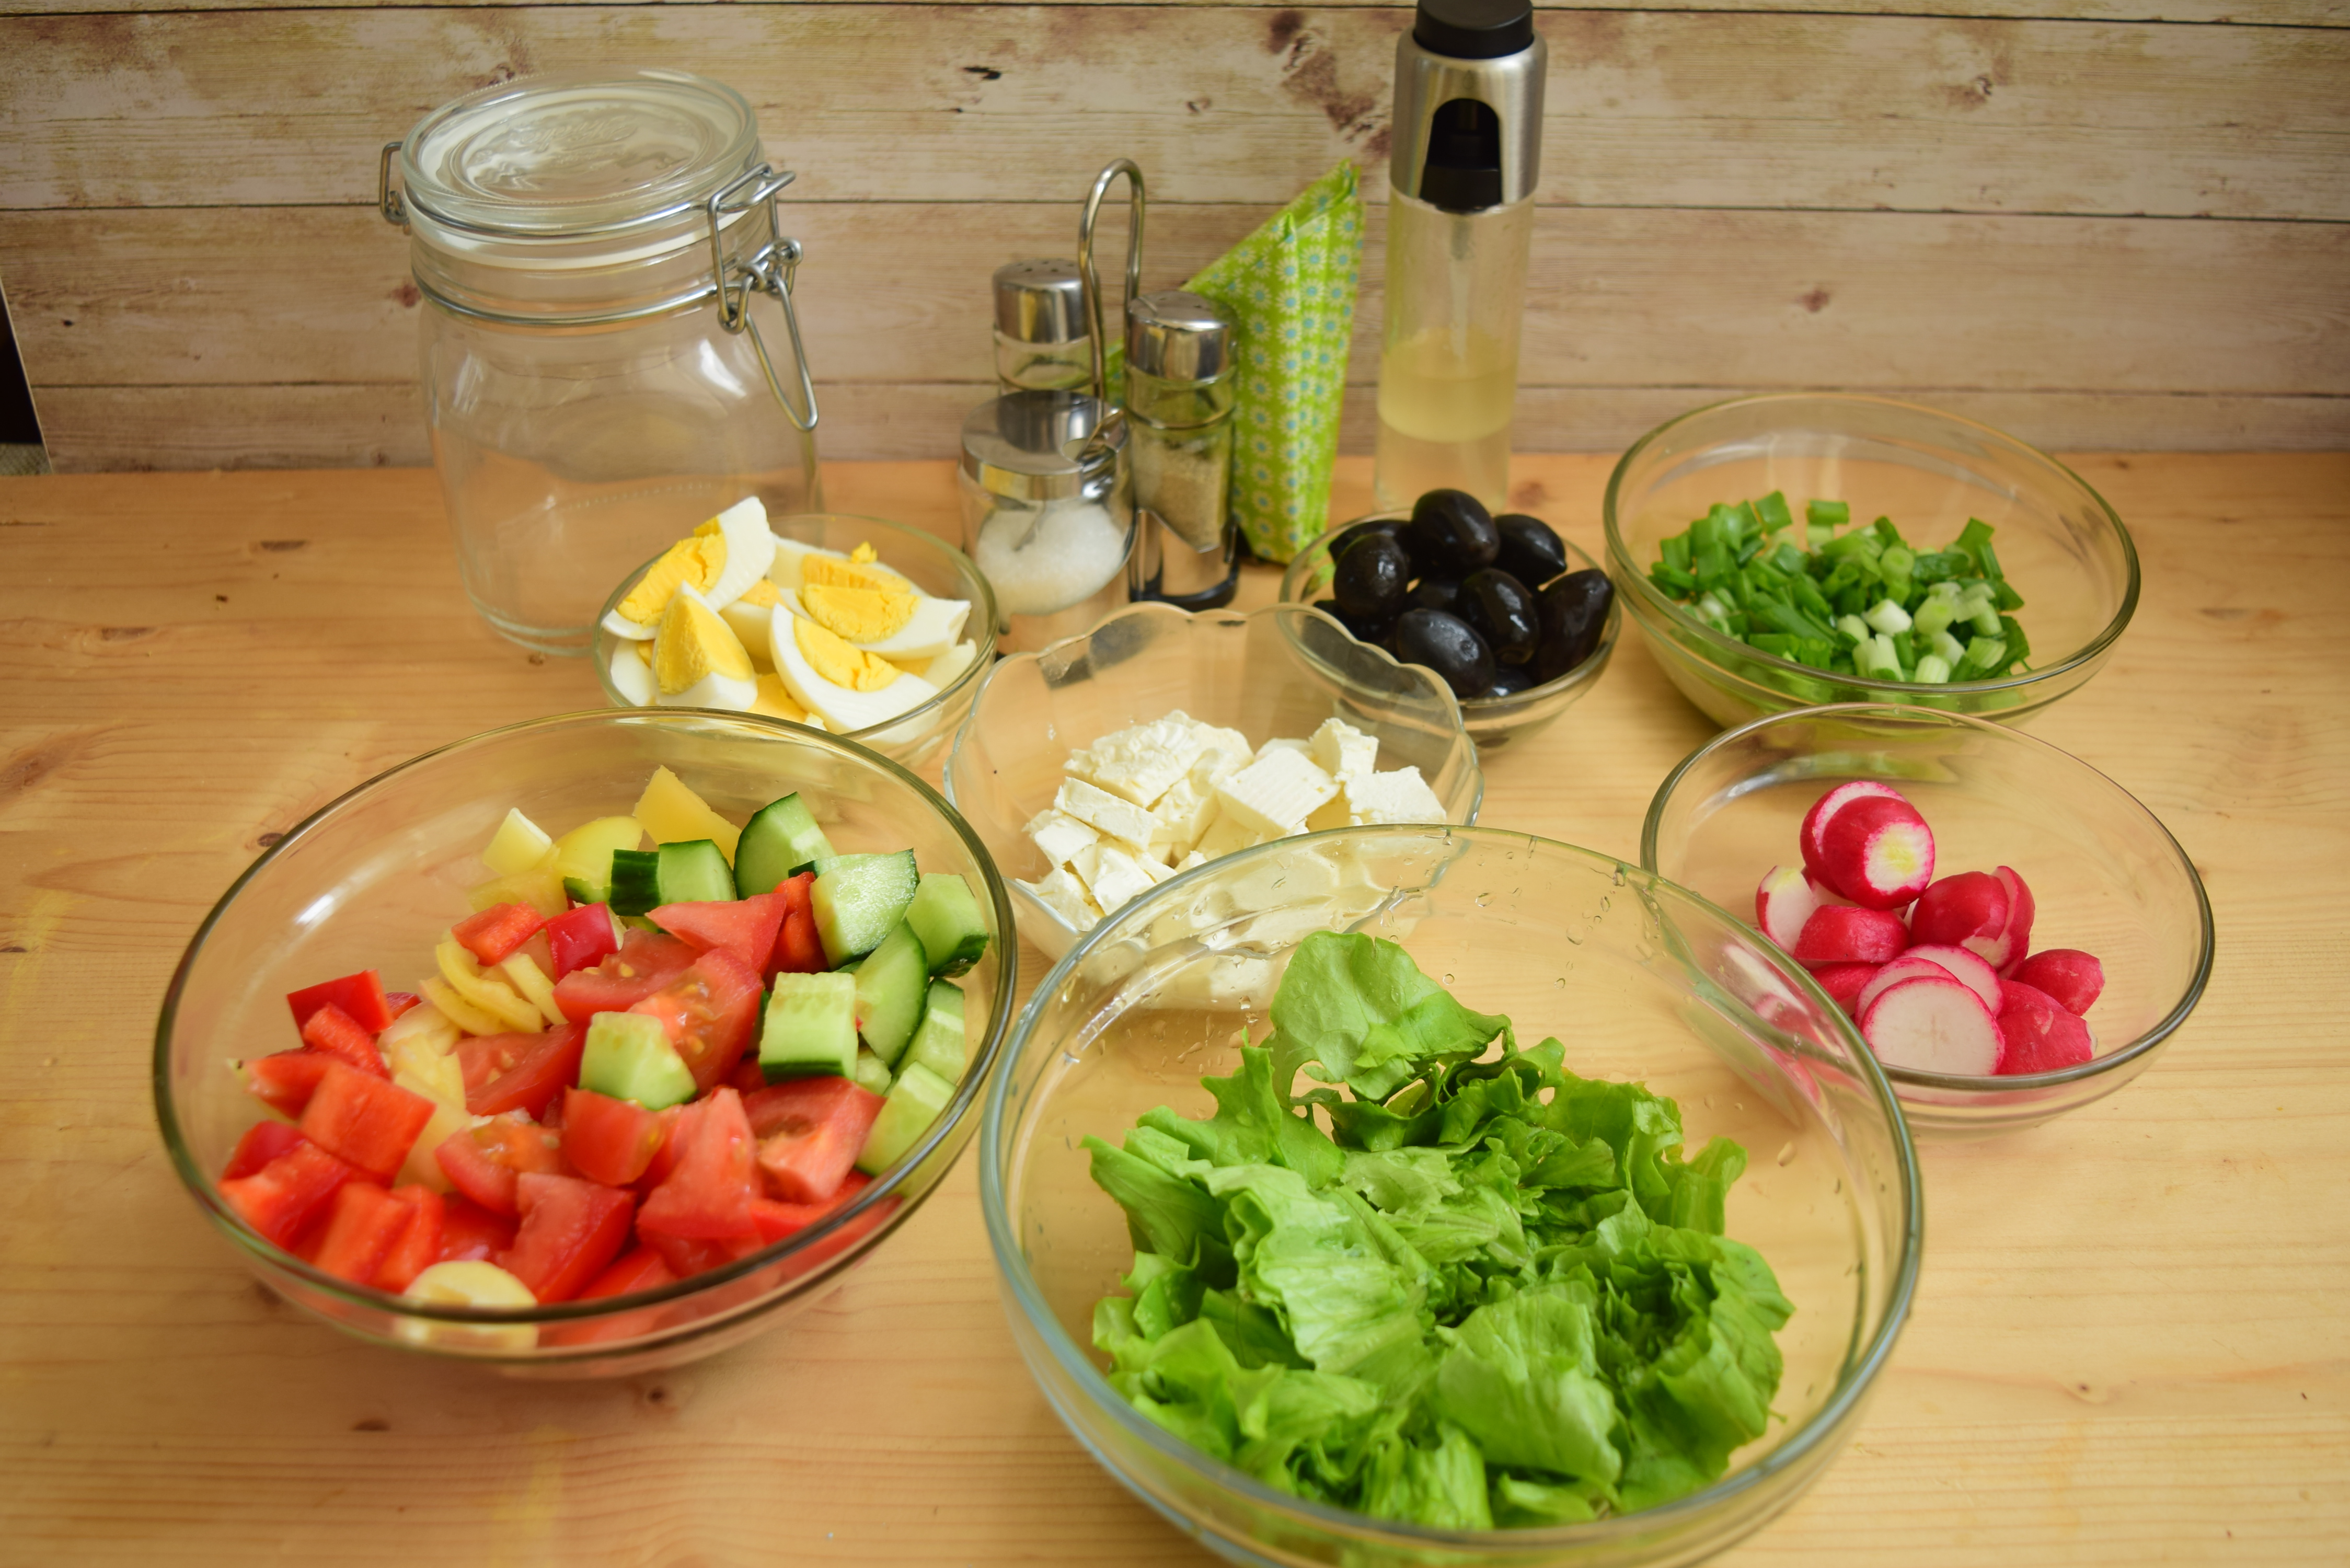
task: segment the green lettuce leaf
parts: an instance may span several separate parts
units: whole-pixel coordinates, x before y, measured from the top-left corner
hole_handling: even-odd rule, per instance
[[[1308,1062],[1319,1063],[1333,1081],[1344,1082],[1358,1099],[1383,1100],[1431,1065],[1472,1057],[1510,1026],[1506,1017],[1472,1012],[1419,971],[1400,947],[1363,934],[1321,931],[1309,934],[1292,954],[1272,1005],[1277,1076],[1284,1083]]]

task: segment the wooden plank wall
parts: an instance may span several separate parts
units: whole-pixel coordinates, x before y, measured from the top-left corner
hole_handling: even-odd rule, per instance
[[[1408,9],[1221,4],[271,5],[265,0],[177,0],[132,15],[103,0],[0,0],[0,271],[55,462],[63,470],[422,463],[430,460],[413,383],[415,312],[402,239],[372,213],[377,149],[444,99],[515,73],[601,63],[655,63],[718,76],[754,99],[771,149],[801,175],[789,198],[830,457],[947,456],[962,413],[989,389],[986,276],[1003,259],[1072,251],[1077,196],[1105,159],[1134,156],[1153,182],[1147,286],[1170,286],[1338,159],[1356,159],[1382,201],[1392,47]],[[1756,0],[1613,3],[1543,13],[1553,63],[1517,440],[1522,450],[1615,450],[1670,412],[1737,389],[1826,385],[1888,390],[1962,410],[2054,448],[2282,449],[2350,446],[2350,0]],[[1349,450],[1368,449],[1382,214],[1374,211],[1345,432]]]

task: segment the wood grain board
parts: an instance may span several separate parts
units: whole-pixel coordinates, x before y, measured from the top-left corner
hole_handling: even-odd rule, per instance
[[[1355,159],[1381,203],[1396,8],[1072,5],[193,6],[132,13],[9,0],[0,17],[0,267],[56,462],[68,469],[423,461],[422,431],[382,424],[372,386],[412,383],[415,302],[400,240],[371,213],[377,149],[441,101],[517,72],[642,60],[711,73],[747,93],[775,156],[799,171],[789,217],[806,243],[819,384],[896,389],[900,399],[843,392],[825,439],[837,457],[940,456],[960,414],[928,406],[933,387],[985,383],[985,275],[1014,255],[1069,251],[1076,195],[1107,156],[1136,157],[1153,181],[1152,284],[1177,282],[1337,160]],[[1553,59],[1518,441],[1524,450],[1609,450],[1654,421],[1580,411],[1692,404],[1690,389],[1828,385],[1890,389],[1959,407],[1993,396],[2022,410],[2025,435],[2052,445],[2337,447],[2350,443],[2350,36],[2340,0],[2278,0],[2215,14],[2187,0],[2158,4],[1825,9],[1773,2],[1730,10],[1555,8],[1542,19]],[[1374,380],[1380,218],[1375,211],[1351,379]],[[223,389],[184,420],[168,389]],[[1346,427],[1350,451],[1368,446],[1370,415],[1357,408]]]
[[[1201,1552],[1124,1493],[1062,1430],[1022,1369],[998,1305],[968,1156],[923,1210],[837,1293],[775,1334],[692,1368],[596,1386],[506,1384],[358,1345],[273,1304],[176,1189],[145,1096],[153,1005],[205,909],[270,836],[380,768],[464,732],[597,701],[583,664],[535,659],[494,638],[465,609],[429,473],[344,472],[57,477],[0,481],[0,627],[16,650],[0,702],[0,1159],[16,1195],[0,1262],[0,1563],[664,1564],[1204,1563]],[[2350,961],[2350,458],[2135,455],[2074,460],[2133,527],[2146,575],[2141,609],[2105,671],[2033,728],[2130,788],[2187,845],[2211,893],[2221,945],[2210,990],[2154,1069],[2116,1096],[2046,1128],[1984,1144],[1927,1147],[1928,1251],[1916,1308],[1854,1445],[1791,1512],[1719,1562],[1732,1568],[2043,1568],[2163,1563],[2339,1564],[2350,1545],[2350,1009],[2334,981]],[[1626,855],[1663,773],[1710,732],[1632,638],[1588,701],[1492,765],[1485,818]],[[951,472],[936,463],[835,465],[827,478],[842,507],[951,529]],[[1522,459],[1515,495],[1595,550],[1604,457]],[[1368,473],[1344,463],[1335,510],[1360,505]]]

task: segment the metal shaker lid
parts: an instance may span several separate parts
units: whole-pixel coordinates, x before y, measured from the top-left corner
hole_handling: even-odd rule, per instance
[[[1220,378],[1231,368],[1233,327],[1213,303],[1198,295],[1177,289],[1139,296],[1127,303],[1126,362],[1129,369],[1173,381],[1203,381]]]
[[[1023,390],[1004,394],[979,406],[966,418],[962,430],[961,471],[989,493],[1021,501],[1045,501],[1106,493],[1126,441],[1125,423],[1091,395],[1062,390]]]
[[[1006,338],[1023,342],[1054,344],[1081,341],[1089,337],[1083,305],[1081,275],[1076,262],[1062,259],[1028,259],[1005,264],[993,273],[993,301],[997,327]]]

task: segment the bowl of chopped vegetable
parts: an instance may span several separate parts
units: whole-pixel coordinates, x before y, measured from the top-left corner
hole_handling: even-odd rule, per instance
[[[1748,397],[1704,407],[1659,426],[1627,451],[1611,475],[1603,507],[1609,571],[1670,680],[1696,706],[1725,726],[1790,708],[1844,701],[1907,702],[2016,723],[2084,684],[2106,661],[2137,605],[2140,569],[2127,528],[2093,489],[2054,458],[1996,430],[1925,407],[1875,397],[1811,392]]]
[[[1712,904],[1614,858],[1518,832],[1388,826],[1264,845],[1173,879],[1097,926],[1045,979],[1023,1013],[983,1116],[982,1199],[1014,1334],[1048,1401],[1082,1444],[1145,1502],[1229,1558],[1253,1563],[1622,1565],[1693,1563],[1759,1529],[1813,1482],[1847,1438],[1904,1324],[1918,1271],[1922,1203],[1914,1150],[1893,1091],[1847,1021],[1796,963]]]
[[[2210,906],[2191,857],[2146,806],[2091,765],[2033,736],[1976,717],[1881,704],[1833,706],[1777,714],[1721,733],[1682,762],[1659,785],[1644,825],[1640,858],[1650,870],[1754,918],[1849,1011],[1879,1056],[1918,1137],[1981,1137],[2027,1128],[2106,1096],[2144,1072],[2197,1005],[2210,973],[2215,940]],[[1873,896],[1864,860],[1887,830],[1909,836],[1916,852],[1877,856],[1906,867],[1907,882]]]
[[[263,853],[206,917],[172,977],[157,1026],[152,1092],[168,1153],[196,1203],[270,1289],[309,1315],[369,1342],[536,1376],[609,1376],[694,1360],[770,1327],[835,1284],[932,1192],[960,1150],[1012,1015],[1011,910],[989,855],[957,814],[914,775],[863,746],[766,719],[690,710],[567,714],[491,732],[412,759],[327,805]]]

